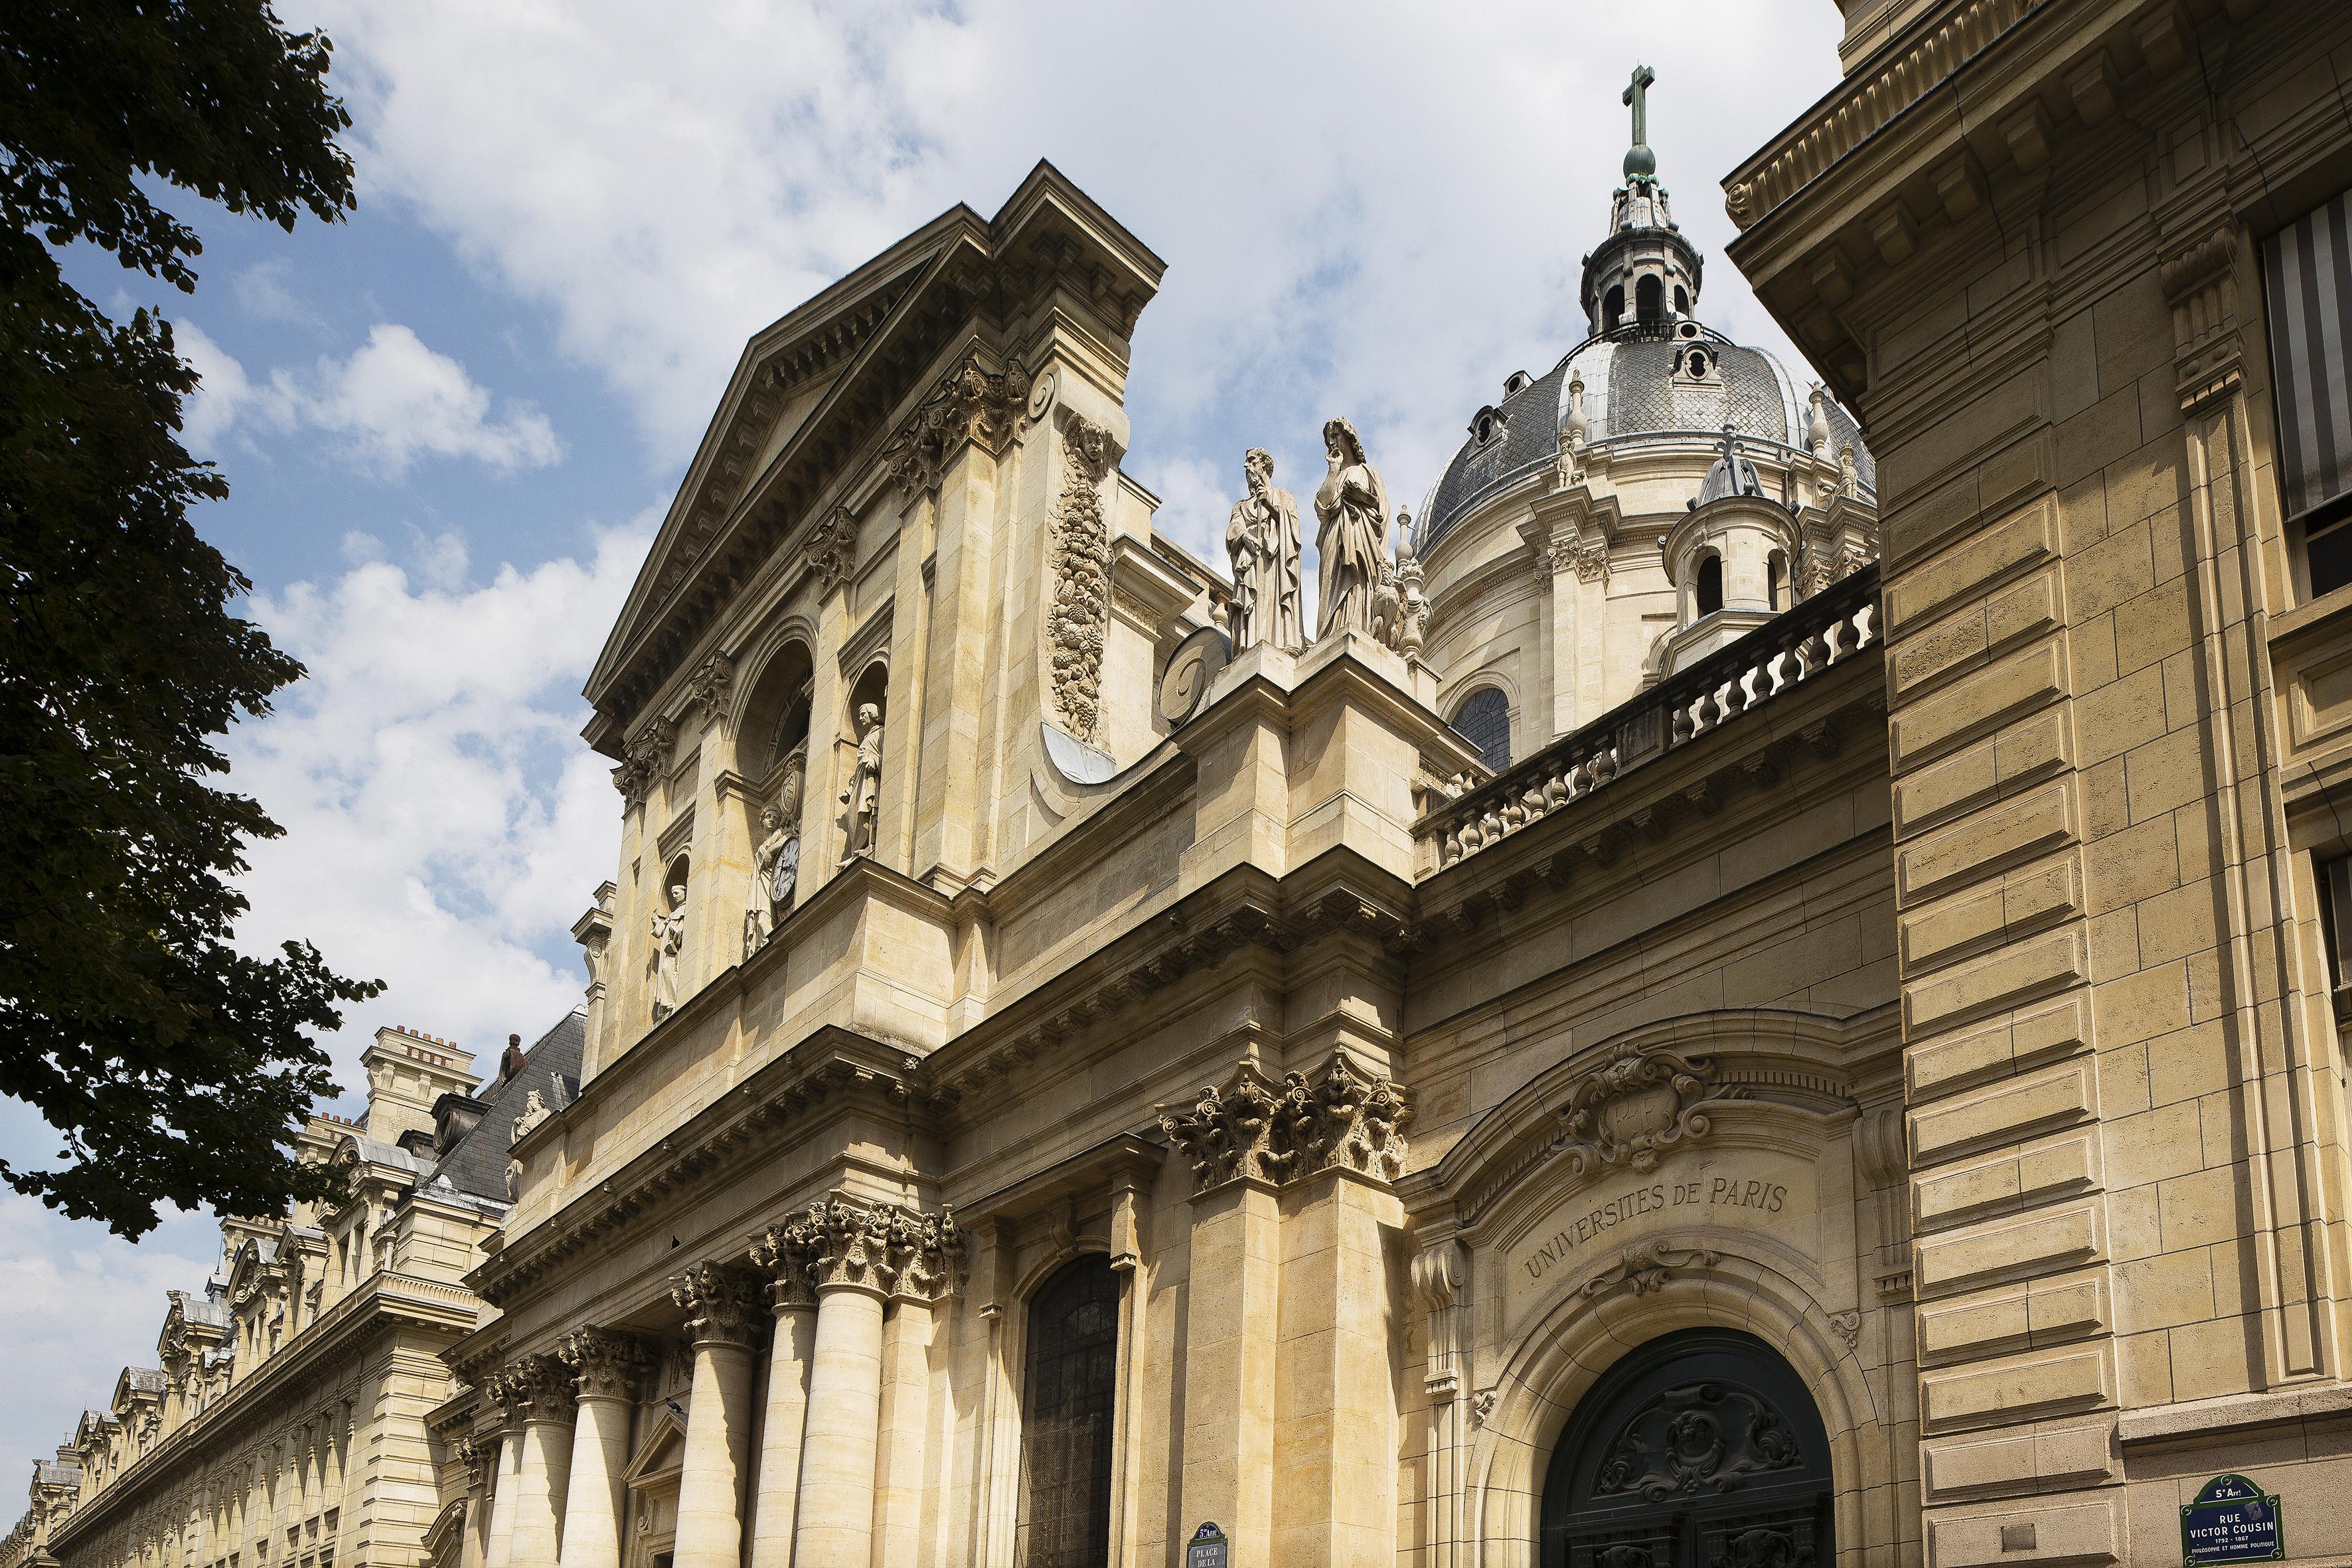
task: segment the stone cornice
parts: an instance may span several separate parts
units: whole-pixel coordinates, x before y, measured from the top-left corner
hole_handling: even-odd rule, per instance
[[[467,1276],[467,1284],[494,1305],[503,1306],[563,1260],[585,1249],[606,1247],[672,1192],[691,1186],[787,1131],[806,1131],[824,1112],[870,1105],[899,1120],[929,1111],[929,1088],[917,1078],[918,1058],[829,1025],[789,1049],[600,1183],[572,1196],[557,1212],[500,1248]]]

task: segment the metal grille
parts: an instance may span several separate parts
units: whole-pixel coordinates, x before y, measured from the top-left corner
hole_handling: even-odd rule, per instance
[[[1118,1333],[1118,1279],[1106,1258],[1091,1257],[1074,1261],[1050,1279],[1031,1301],[1023,1450],[1024,1500],[1015,1558],[1025,1568],[1108,1568]]]
[[[1483,763],[1497,773],[1510,766],[1510,753],[1507,700],[1502,691],[1488,687],[1471,695],[1455,712],[1450,726],[1479,752]]]
[[[2352,489],[2352,193],[2347,191],[2263,243],[2263,260],[2279,426],[2280,476],[2284,510],[2291,516],[2301,514]]]

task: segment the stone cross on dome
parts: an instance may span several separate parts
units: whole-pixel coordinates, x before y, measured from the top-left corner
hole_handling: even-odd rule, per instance
[[[1646,141],[1646,92],[1656,79],[1654,71],[1644,65],[1636,65],[1621,101],[1632,110],[1633,143],[1623,161],[1623,174],[1630,183],[1649,184],[1654,181],[1656,160]]]

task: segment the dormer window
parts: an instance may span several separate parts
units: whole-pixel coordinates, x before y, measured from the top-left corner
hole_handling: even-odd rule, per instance
[[[1501,439],[1507,430],[1507,420],[1499,409],[1490,405],[1480,410],[1472,422],[1470,430],[1476,445],[1482,447],[1489,447]]]
[[[1507,398],[1525,390],[1533,384],[1533,377],[1524,370],[1512,373],[1506,380],[1504,385],[1504,394]]]

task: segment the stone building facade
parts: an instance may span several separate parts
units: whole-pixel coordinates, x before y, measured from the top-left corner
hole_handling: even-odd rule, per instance
[[[2342,671],[2352,620],[2328,536],[2345,514],[2345,192],[2352,184],[2352,11],[2323,4],[1893,2],[1847,5],[1844,83],[1727,180],[1738,266],[1867,426],[1879,462],[1894,847],[1915,1264],[1922,1547],[1929,1563],[2179,1561],[2182,1505],[2221,1471],[2279,1496],[2289,1558],[2336,1562],[2352,1553],[2352,1390],[2347,1390],[2344,1058],[2337,1019],[2344,879]]]
[[[452,1386],[443,1353],[474,1327],[480,1304],[463,1280],[509,1205],[507,1169],[515,1128],[567,1101],[577,1082],[584,1019],[573,1014],[525,1053],[517,1042],[488,1087],[473,1073],[471,1054],[444,1039],[398,1027],[382,1029],[361,1058],[368,1092],[362,1117],[313,1116],[299,1141],[301,1156],[335,1164],[346,1178],[341,1205],[299,1206],[281,1219],[224,1221],[218,1266],[198,1290],[171,1290],[153,1366],[122,1368],[106,1407],[88,1410],[52,1462],[36,1463],[28,1512],[0,1558],[10,1568],[329,1568],[419,1563],[443,1512],[441,1456],[425,1420]]]
[[[1553,1567],[2180,1561],[2183,1503],[2225,1471],[2275,1502],[2288,1561],[2349,1563],[2340,1005],[2352,846],[2338,819],[2352,639],[2352,13],[2311,0],[1849,0],[1842,85],[1725,182],[1740,266],[1824,380],[1722,337],[1643,131],[1651,72],[1633,78],[1633,144],[1583,267],[1584,337],[1540,374],[1511,374],[1416,510],[1400,507],[1347,419],[1326,424],[1327,474],[1287,477],[1253,450],[1214,568],[1153,530],[1154,498],[1121,472],[1129,340],[1162,262],[1049,165],[990,217],[955,207],[751,339],[591,679],[589,741],[617,763],[619,856],[576,928],[590,973],[577,1089],[515,1120],[469,1274],[479,1306],[416,1387],[406,1563],[466,1568],[1177,1563],[1222,1537],[1233,1563]],[[47,1548],[78,1565],[86,1500]]]

